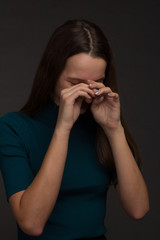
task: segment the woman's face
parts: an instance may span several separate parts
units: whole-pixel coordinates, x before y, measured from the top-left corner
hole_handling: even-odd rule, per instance
[[[105,72],[107,64],[105,60],[101,58],[97,57],[93,57],[85,53],[81,53],[73,56],[69,58],[66,62],[66,63],[65,67],[60,76],[57,82],[54,95],[54,100],[57,105],[59,105],[60,99],[60,94],[61,90],[74,86],[75,84],[84,83],[88,84],[86,80],[90,80],[102,82],[105,76]],[[81,107],[81,112],[79,113],[83,114],[87,109],[89,105],[84,100]]]

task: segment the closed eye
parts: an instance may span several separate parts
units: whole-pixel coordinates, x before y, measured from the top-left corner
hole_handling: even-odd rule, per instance
[[[74,82],[76,81],[70,83],[73,85],[76,85],[82,83],[80,82]]]
[[[71,82],[72,85],[76,85],[78,83],[75,83]]]

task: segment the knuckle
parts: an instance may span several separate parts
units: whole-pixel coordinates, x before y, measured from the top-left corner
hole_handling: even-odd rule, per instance
[[[110,87],[107,87],[107,89],[108,91],[112,91]]]
[[[87,84],[83,83],[81,83],[78,85],[84,89],[84,86],[86,89]]]
[[[86,92],[82,91],[79,92],[79,93],[84,96],[86,95]]]
[[[86,96],[87,94],[87,93],[81,90],[79,90],[78,93],[79,94],[83,96]]]
[[[81,85],[82,87],[86,85],[84,83],[80,83],[80,87]]]
[[[65,96],[64,92],[61,92],[60,97],[64,102],[66,99],[66,94]]]

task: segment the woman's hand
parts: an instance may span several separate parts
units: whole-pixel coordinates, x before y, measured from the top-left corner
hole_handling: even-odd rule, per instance
[[[107,87],[102,83],[89,80],[89,85],[90,89],[94,90],[94,95],[95,93],[96,98],[94,98],[91,106],[91,111],[96,122],[103,128],[110,130],[114,130],[118,128],[121,124],[120,119],[120,104],[119,95],[116,93],[112,92],[112,90],[108,87]]]
[[[88,103],[91,103],[93,98],[95,97],[94,92],[92,89],[90,89],[88,85],[83,83],[81,83],[76,85],[62,90],[60,96],[60,104],[58,117],[57,122],[57,127],[59,127],[64,130],[68,130],[70,131],[73,125],[79,116],[82,103],[83,99],[84,100]]]

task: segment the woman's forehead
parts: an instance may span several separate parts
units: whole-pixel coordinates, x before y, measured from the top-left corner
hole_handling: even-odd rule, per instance
[[[70,78],[78,78],[81,80],[85,79],[94,78],[98,80],[105,76],[104,75],[107,64],[105,60],[101,58],[94,58],[87,54],[78,54],[73,56],[68,59],[64,71],[68,74]]]

